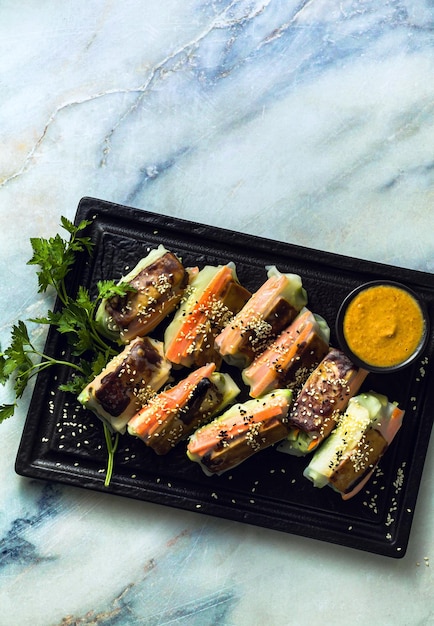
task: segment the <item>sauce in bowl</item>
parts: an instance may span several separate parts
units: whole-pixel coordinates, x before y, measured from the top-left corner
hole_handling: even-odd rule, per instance
[[[338,336],[344,350],[361,366],[374,371],[394,370],[410,363],[421,351],[425,345],[428,334],[427,318],[423,304],[413,292],[400,283],[375,281],[359,287],[346,298],[338,314],[337,328]]]

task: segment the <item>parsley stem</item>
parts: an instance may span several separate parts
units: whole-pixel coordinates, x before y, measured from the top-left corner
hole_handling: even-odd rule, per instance
[[[26,370],[20,372],[18,376],[21,380],[25,379],[29,379],[33,377],[40,372],[54,365],[67,366],[72,368],[84,375],[83,369],[79,366],[73,363],[65,361],[60,361],[50,358],[43,354],[37,352],[33,352],[43,359],[39,362],[34,364]]]
[[[98,333],[99,332],[95,331],[93,327],[91,327],[90,333],[96,344],[104,351],[109,351],[111,355],[115,355],[116,353],[102,338]]]
[[[91,332],[91,336],[93,337],[96,344],[102,351],[107,353],[111,355],[111,356],[115,356],[118,352],[102,338],[98,331],[96,330],[92,327]]]
[[[62,280],[59,285],[55,285],[56,291],[57,293],[64,306],[67,306],[68,304],[69,297],[66,291],[66,289],[64,281]]]
[[[32,349],[27,352],[40,357],[41,361],[33,366],[36,368],[40,368],[44,369],[47,367],[54,365],[66,366],[74,369],[84,375],[85,373],[82,367],[75,363],[68,361],[64,360],[60,360],[50,357],[42,352],[36,350],[32,344],[29,344],[30,348]]]
[[[105,487],[109,486],[113,472],[114,464],[114,457],[118,446],[119,440],[119,432],[113,438],[108,426],[105,422],[103,425],[104,429],[104,433],[108,455],[106,474],[104,485]]]
[[[71,368],[75,370],[84,375],[85,373],[82,367],[81,367],[77,364],[67,361],[53,359],[44,355],[41,357],[45,360],[40,363],[45,363],[47,367],[53,365],[63,365]]]

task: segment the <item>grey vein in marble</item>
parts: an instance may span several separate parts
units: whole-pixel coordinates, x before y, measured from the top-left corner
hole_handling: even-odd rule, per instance
[[[401,2],[393,3],[382,10],[373,2],[339,2],[339,11],[326,12],[324,2],[314,3],[310,0],[286,3],[287,20],[282,24],[280,12],[274,8],[281,3],[234,1],[225,4],[219,14],[209,21],[203,31],[161,60],[150,71],[143,85],[109,89],[59,104],[51,113],[40,135],[27,154],[21,168],[0,180],[0,188],[21,175],[30,167],[50,128],[57,120],[60,114],[73,107],[85,105],[95,100],[123,95],[136,95],[132,103],[120,116],[104,139],[100,165],[106,165],[114,134],[143,103],[144,97],[154,95],[157,83],[167,83],[172,74],[185,73],[195,75],[199,98],[215,90],[219,82],[236,76],[243,81],[250,78],[251,63],[255,64],[254,70],[257,75],[266,65],[272,67],[269,76],[256,84],[252,99],[244,102],[245,111],[240,117],[237,109],[236,125],[259,115],[264,107],[280,99],[296,85],[310,80],[337,63],[343,63],[347,57],[358,57],[366,52],[372,54],[372,45],[380,45],[387,32],[387,27],[402,28],[404,33],[408,28],[415,28],[409,20],[409,11]],[[231,128],[231,115],[216,131],[223,132]],[[178,150],[179,157],[188,152],[188,147]],[[360,35],[369,29],[369,41]],[[375,29],[371,29],[370,17],[376,20]],[[330,21],[331,17],[338,20],[338,28]],[[208,2],[198,9],[208,7]],[[244,69],[246,75],[238,76]],[[305,49],[311,50],[306,57]],[[330,34],[332,24],[335,30]],[[129,199],[135,194],[130,192]]]
[[[239,600],[239,585],[235,584],[228,588],[221,588],[216,591],[210,589],[208,584],[202,584],[196,578],[192,586],[190,580],[191,575],[188,571],[200,566],[201,559],[200,553],[209,550],[205,544],[213,538],[207,533],[199,532],[195,533],[183,532],[172,540],[163,554],[158,555],[145,564],[143,577],[128,584],[104,605],[82,615],[65,615],[59,625],[64,626],[78,624],[97,624],[101,626],[127,626],[142,623],[143,607],[147,607],[146,626],[162,626],[166,624],[182,626],[212,626],[231,623],[229,617],[232,610],[236,607]],[[178,586],[172,584],[176,579]]]
[[[147,79],[139,85],[118,85],[56,105],[20,168],[3,179],[3,186],[37,165],[40,151],[56,127],[67,122],[60,117],[73,110],[80,111],[79,117],[98,100],[98,109],[106,109],[111,122],[109,133],[96,126],[94,146],[99,153],[97,167],[106,166],[119,180],[119,197],[112,199],[156,210],[163,204],[167,212],[183,211],[190,204],[193,219],[204,220],[200,199],[195,207],[196,181],[212,177],[213,162],[209,154],[223,155],[230,146],[222,137],[230,137],[233,145],[241,131],[245,136],[257,134],[262,118],[280,114],[276,107],[298,91],[334,75],[375,59],[376,64],[404,51],[415,55],[432,43],[433,30],[417,22],[424,3],[341,2],[333,4],[322,2],[237,2],[197,3],[197,13],[204,15],[193,36],[164,54],[147,70]],[[259,216],[254,213],[246,221],[246,231],[253,224],[268,237],[303,241],[297,215],[304,213],[313,226],[312,237],[321,241],[321,218],[315,226],[317,204],[325,211],[330,199],[337,198],[332,207],[348,203],[348,193],[373,180],[373,191],[379,194],[399,188],[390,181],[396,181],[411,194],[414,184],[430,186],[431,174],[426,165],[428,155],[419,157],[419,163],[396,163],[391,171],[383,171],[383,162],[393,162],[395,141],[385,129],[359,146],[355,141],[349,159],[333,172],[327,165],[365,128],[367,138],[373,123],[372,115],[344,109],[337,117],[327,106],[335,107],[335,102],[325,100],[319,109],[311,111],[313,128],[328,117],[328,129],[312,135],[309,117],[301,122],[306,137],[294,138],[293,122],[282,116],[282,138],[287,135],[296,154],[307,145],[306,160],[301,159],[288,177],[281,177],[277,184],[273,184],[274,172],[262,187],[268,194],[267,200],[258,197]],[[235,177],[239,167],[244,177],[255,178],[256,154],[246,145],[240,152],[231,148]],[[281,233],[274,233],[262,219],[261,203],[266,202],[287,225]],[[235,207],[245,205],[242,180],[232,182],[225,171],[225,178],[219,181],[221,187],[233,185]],[[403,134],[402,141],[409,141],[405,132],[408,123],[397,119],[387,121],[393,131]],[[402,103],[403,115],[414,119],[413,102]],[[210,202],[216,216],[222,211],[221,200],[211,195]],[[178,193],[180,184],[190,186],[191,199]],[[345,252],[355,246],[351,236],[343,240]],[[279,159],[273,166],[277,173],[286,166]],[[331,149],[329,160],[322,157],[322,150],[327,152]],[[340,250],[343,242],[340,237],[334,245]],[[390,249],[390,263],[398,261]],[[190,172],[191,179],[185,179],[185,170]],[[134,162],[134,166],[126,168],[126,162]],[[288,205],[295,219],[288,215]],[[280,189],[286,178],[286,189]],[[175,114],[176,124],[170,123]],[[162,195],[161,185],[167,187]],[[317,184],[312,188],[313,176]]]
[[[59,486],[55,484],[47,483],[42,487],[40,495],[36,503],[36,512],[26,517],[18,518],[13,520],[10,528],[0,540],[0,571],[10,565],[15,565],[26,566],[30,564],[36,564],[46,560],[52,560],[53,557],[41,556],[33,543],[27,539],[26,535],[35,527],[46,522],[57,514],[61,493]]]
[[[318,3],[305,2],[292,7],[293,13],[285,24],[271,31],[267,10],[271,8],[271,2],[252,14],[216,23],[225,35],[219,42],[213,37],[215,25],[211,25],[207,32],[172,55],[152,70],[149,82],[134,104],[118,121],[105,141],[111,141],[114,134],[133,112],[137,111],[146,95],[156,98],[154,82],[164,82],[159,101],[167,90],[170,101],[170,78],[180,71],[184,72],[185,89],[194,89],[196,102],[211,100],[216,107],[227,92],[219,95],[218,84],[236,78],[237,89],[245,82],[244,93],[251,93],[251,98],[237,103],[232,110],[225,106],[225,116],[211,129],[205,130],[207,114],[196,122],[201,129],[190,131],[189,144],[179,138],[178,158],[164,159],[164,167],[159,167],[159,161],[148,161],[140,166],[139,171],[143,173],[125,197],[127,203],[141,203],[139,192],[173,167],[179,167],[180,160],[198,150],[204,141],[209,141],[211,135],[226,134],[256,118],[268,107],[273,105],[302,83],[307,83],[322,74],[345,63],[347,58],[356,59],[373,55],[376,48],[382,47],[390,27],[402,30],[401,40],[412,27],[407,9],[397,4],[384,9],[367,39],[361,36],[361,31],[371,27],[370,19],[378,16],[378,8],[372,3],[358,3],[361,9],[354,8],[354,3],[341,3],[340,26],[330,35],[331,24],[318,7]],[[384,145],[372,146],[372,150],[352,163],[345,174],[340,173],[337,180],[329,180],[321,193],[326,197],[342,182],[349,180],[365,165],[381,159],[383,151],[388,149],[390,142],[385,136]],[[262,78],[256,82],[254,91],[250,90],[251,71]],[[268,65],[273,67],[268,77],[265,69]],[[229,98],[233,99],[236,94],[230,87]],[[157,173],[151,177],[146,174],[150,169]],[[261,17],[269,30],[261,28]],[[177,98],[182,92],[177,81]],[[171,102],[176,109],[181,107],[181,103]],[[209,52],[217,43],[217,51]],[[390,54],[390,49],[385,49],[384,54]],[[193,85],[190,76],[196,77]],[[309,55],[305,55],[306,48],[310,50]],[[191,136],[198,138],[191,143]],[[207,66],[210,59],[215,62]]]

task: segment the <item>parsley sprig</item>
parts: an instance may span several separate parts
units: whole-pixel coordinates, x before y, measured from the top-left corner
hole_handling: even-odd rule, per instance
[[[69,240],[64,239],[57,233],[55,237],[47,238],[31,238],[30,242],[33,250],[33,257],[28,261],[28,265],[38,265],[40,269],[37,272],[39,288],[39,292],[45,292],[49,286],[52,286],[63,304],[68,305],[69,297],[66,291],[65,280],[66,276],[71,270],[76,258],[76,253],[86,250],[89,254],[92,250],[93,244],[90,238],[79,235],[91,222],[84,220],[77,226],[65,217],[61,216],[61,226],[71,235]]]
[[[5,384],[9,380],[13,381],[15,400],[11,403],[0,405],[0,423],[13,415],[18,403],[31,379],[40,372],[53,365],[69,367],[73,374],[67,382],[59,386],[60,390],[78,394],[90,380],[95,377],[118,351],[101,335],[95,320],[96,311],[102,299],[117,295],[122,296],[132,288],[128,285],[118,285],[111,281],[102,281],[97,283],[98,294],[93,300],[85,287],[79,285],[76,296],[69,295],[66,285],[66,277],[73,267],[78,253],[92,253],[93,243],[89,237],[83,236],[83,232],[91,222],[84,220],[76,226],[65,217],[61,217],[61,227],[69,233],[69,238],[62,238],[59,234],[50,238],[30,238],[33,254],[27,264],[38,266],[37,274],[40,293],[53,289],[61,305],[54,310],[48,310],[45,316],[27,320],[31,323],[51,326],[67,338],[72,359],[70,361],[55,359],[37,349],[31,340],[27,324],[20,320],[12,326],[10,346],[0,353],[0,384]],[[105,423],[104,432],[108,454],[108,460],[105,484],[109,484],[113,469],[114,456],[118,443],[118,434],[112,435]]]

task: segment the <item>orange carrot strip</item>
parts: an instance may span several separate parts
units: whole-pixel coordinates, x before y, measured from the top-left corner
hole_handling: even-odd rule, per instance
[[[208,378],[215,370],[215,363],[210,363],[190,373],[189,376],[170,389],[159,393],[154,400],[144,407],[129,421],[128,425],[139,437],[152,436],[153,433],[167,417],[171,413],[179,409],[188,399],[190,395],[199,382],[204,378]]]
[[[313,323],[309,322],[302,326],[302,317],[295,327],[290,327],[280,335],[258,359],[245,371],[247,379],[251,381],[251,395],[255,397],[261,394],[271,386],[276,378],[275,371],[284,370],[295,356],[300,345],[308,338],[312,331]],[[302,327],[299,335],[296,331]]]
[[[188,349],[192,341],[192,337],[196,337],[196,331],[199,325],[206,321],[208,316],[208,310],[211,304],[212,298],[219,295],[229,281],[233,279],[232,270],[227,266],[223,266],[216,274],[210,283],[205,289],[191,312],[187,314],[186,318],[170,345],[166,347],[166,358],[173,362],[177,363],[184,356],[188,355]]]
[[[206,450],[212,448],[221,441],[220,433],[224,431],[228,439],[244,434],[252,423],[266,422],[272,420],[272,418],[282,413],[282,406],[277,404],[276,405],[264,407],[253,414],[249,414],[250,421],[245,421],[245,415],[241,414],[229,416],[223,420],[218,418],[209,424],[199,429],[189,443],[189,450],[191,454],[199,455]]]
[[[319,439],[315,439],[317,438],[311,440],[307,447],[307,449],[309,452],[317,447],[318,443],[319,443]]]

